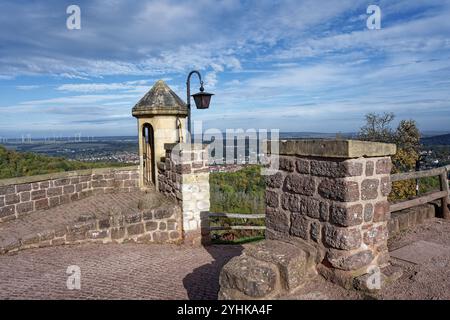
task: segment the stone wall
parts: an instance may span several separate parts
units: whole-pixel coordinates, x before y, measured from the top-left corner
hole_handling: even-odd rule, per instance
[[[388,234],[387,225],[389,218],[389,204],[387,200],[391,185],[390,180],[391,161],[389,157],[344,159],[314,158],[303,156],[280,156],[280,172],[268,178],[266,194],[266,211],[267,239],[280,239],[292,237],[298,237],[315,246],[323,259],[319,270],[325,276],[347,287],[351,285],[352,279],[367,272],[370,266],[386,266],[389,260],[389,256],[386,243]]]
[[[387,197],[391,190],[390,172],[391,168],[390,156],[396,153],[396,145],[348,140],[288,140],[280,141],[278,154],[273,154],[268,157],[271,163],[272,169],[278,169],[274,174],[266,177],[266,246],[256,250],[262,254],[255,254],[248,247],[241,256],[235,258],[224,267],[220,276],[221,289],[219,297],[225,299],[271,298],[294,292],[299,287],[312,275],[311,268],[313,262],[315,271],[327,279],[347,288],[365,289],[364,285],[370,286],[367,280],[371,272],[379,272],[380,279],[387,279],[382,270],[389,265],[389,255],[387,246],[388,234],[387,224],[390,215]],[[261,275],[261,271],[265,265],[265,274]],[[289,279],[296,279],[292,283]]]
[[[139,176],[138,167],[127,167],[125,168],[109,168],[82,170],[43,175],[0,180],[0,222],[12,220],[31,212],[46,209],[78,200],[97,193],[128,192],[137,189]]]
[[[424,223],[427,220],[435,217],[439,215],[441,205],[440,201],[436,201],[432,203],[429,203],[403,210],[391,213],[391,216],[388,225],[389,237],[392,237],[399,233],[399,232],[407,230]]]
[[[210,206],[209,176],[208,157],[206,146],[201,145],[177,144],[165,144],[166,156],[158,165],[158,171],[159,191],[168,197],[178,202],[182,209],[184,237],[187,242],[192,242],[197,243],[202,240],[207,240],[206,235],[210,233],[202,227],[207,226],[207,216]]]
[[[153,209],[140,209],[125,213],[120,213],[104,217],[97,217],[81,216],[77,222],[66,226],[62,226],[56,229],[50,229],[34,234],[28,234],[22,238],[10,243],[3,247],[0,246],[0,254],[32,248],[84,243],[88,242],[105,243],[127,243],[131,242],[142,243],[179,243],[182,237],[181,226],[181,211],[179,206],[170,204]]]

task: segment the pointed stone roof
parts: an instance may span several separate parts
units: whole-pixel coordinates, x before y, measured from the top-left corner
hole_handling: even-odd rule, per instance
[[[140,100],[133,108],[132,111],[133,116],[137,117],[141,116],[162,115],[187,115],[187,107],[184,101],[162,80],[158,80],[150,90]]]

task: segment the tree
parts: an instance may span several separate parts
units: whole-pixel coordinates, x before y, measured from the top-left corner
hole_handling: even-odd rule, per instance
[[[392,158],[393,168],[392,173],[405,172],[415,170],[416,162],[419,158],[420,140],[420,133],[414,120],[401,120],[395,131],[392,128],[392,122],[396,116],[392,113],[385,113],[381,115],[373,113],[366,114],[366,123],[361,129],[358,135],[359,140],[393,143],[397,144],[397,152]],[[404,199],[409,197],[415,195],[415,180],[394,182],[392,186],[392,191],[389,197],[391,200],[400,199]]]
[[[393,142],[394,136],[393,130],[391,128],[391,122],[394,120],[395,116],[393,113],[385,113],[380,115],[373,113],[369,113],[365,115],[366,123],[360,130],[358,135],[360,140],[384,142],[389,143]]]

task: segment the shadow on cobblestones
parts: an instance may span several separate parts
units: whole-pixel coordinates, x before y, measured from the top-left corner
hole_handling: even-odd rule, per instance
[[[218,298],[219,284],[219,277],[222,267],[232,258],[241,254],[244,248],[243,246],[237,245],[210,245],[203,248],[211,255],[214,260],[210,263],[196,268],[183,279],[183,284],[190,300],[215,300]]]

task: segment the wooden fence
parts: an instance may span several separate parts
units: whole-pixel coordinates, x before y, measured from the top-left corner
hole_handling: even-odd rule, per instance
[[[428,177],[439,176],[440,182],[440,190],[435,192],[429,193],[416,198],[391,204],[390,209],[391,212],[399,211],[440,199],[443,216],[446,219],[450,219],[450,213],[448,207],[450,202],[449,198],[450,194],[448,180],[448,172],[450,172],[450,165],[447,166],[428,170],[395,174],[391,175],[391,181],[393,182]],[[266,214],[248,214],[226,213],[209,213],[208,215],[209,219],[214,218],[224,218],[247,219],[264,219]],[[266,226],[240,225],[232,225],[228,226],[210,226],[209,231],[232,230],[265,230]]]
[[[449,193],[448,173],[450,170],[450,165],[442,167],[428,170],[395,174],[391,175],[391,180],[392,182],[408,180],[413,179],[418,179],[426,177],[430,177],[439,176],[440,182],[440,190],[435,192],[429,193],[419,197],[413,199],[391,204],[390,207],[390,211],[393,212],[406,209],[423,204],[440,199],[441,201],[442,214],[444,219],[450,219],[450,213],[448,207],[449,203],[450,203],[449,199],[450,191]]]
[[[247,214],[227,213],[209,213],[209,218],[220,218],[255,219],[263,219],[265,218],[265,214]],[[210,226],[209,229],[210,231],[229,230],[264,230],[267,228],[264,226],[242,225],[234,225],[232,226]]]

